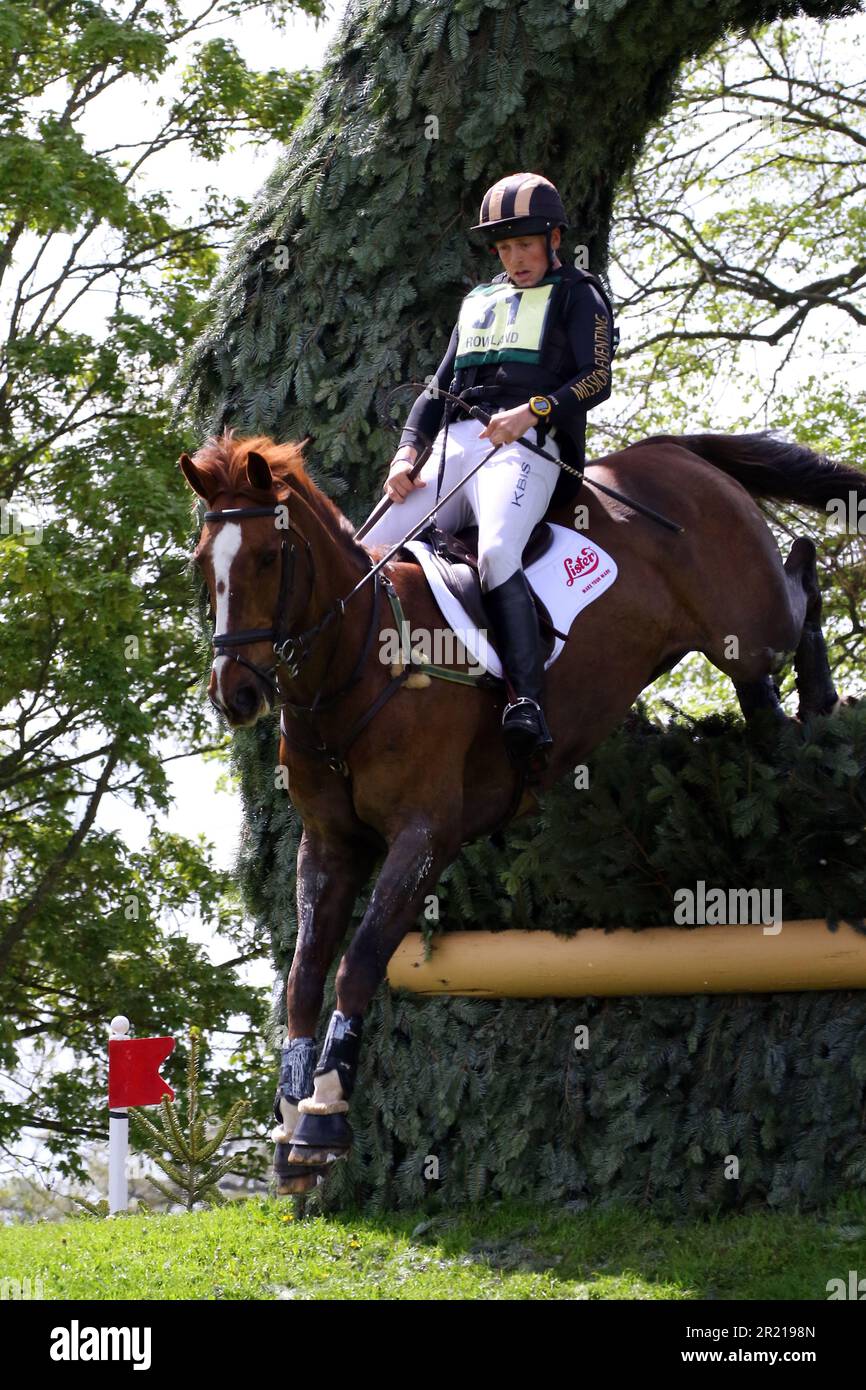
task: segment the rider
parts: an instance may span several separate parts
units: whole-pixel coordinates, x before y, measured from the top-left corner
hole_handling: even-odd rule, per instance
[[[551,506],[571,501],[581,480],[515,441],[525,435],[558,459],[579,468],[584,461],[586,412],[611,394],[610,362],[615,347],[612,309],[602,284],[588,272],[560,262],[557,254],[567,219],[557,188],[541,175],[520,172],[501,179],[485,193],[476,227],[504,267],[489,284],[478,285],[465,297],[445,355],[433,379],[411,409],[382,491],[395,503],[365,535],[366,545],[396,544],[434,505],[422,490],[437,477],[437,496],[450,490],[495,444],[502,446],[436,515],[436,525],[452,533],[478,522],[478,559],[484,607],[491,623],[515,699],[506,705],[501,726],[508,755],[515,766],[524,766],[537,754],[544,756],[553,742],[540,704],[544,674],[536,612],[522,567],[522,554],[533,528]],[[437,393],[437,387],[483,407],[493,417],[482,431],[471,417],[452,419],[460,410]],[[408,476],[419,449],[434,440],[432,452],[415,479]]]

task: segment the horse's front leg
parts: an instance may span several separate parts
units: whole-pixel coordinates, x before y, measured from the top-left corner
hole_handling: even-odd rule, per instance
[[[312,1094],[316,1059],[315,1031],[322,1004],[327,975],[348,925],[355,900],[375,858],[371,850],[353,843],[329,843],[305,830],[299,846],[296,876],[298,936],[287,984],[287,1038],[282,1050],[280,1077],[274,1104],[274,1117],[278,1124],[272,1135],[275,1145],[274,1168],[281,1196],[314,1186],[321,1172],[289,1164],[289,1154],[298,1120],[299,1102]]]
[[[315,1069],[313,1096],[300,1102],[298,1123],[294,1133],[289,1163],[321,1168],[345,1154],[351,1145],[352,1132],[346,1117],[357,1074],[363,1015],[386,972],[389,959],[417,917],[424,899],[459,849],[451,832],[423,820],[407,823],[392,840],[364,917],[341,963],[337,976],[337,1009],[332,1014],[319,1063]]]

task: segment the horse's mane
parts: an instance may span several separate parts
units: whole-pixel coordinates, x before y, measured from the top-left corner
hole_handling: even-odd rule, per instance
[[[264,493],[250,486],[246,471],[247,458],[250,453],[258,453],[267,461],[279,492],[281,486],[296,491],[310,507],[336,540],[355,549],[360,557],[368,560],[367,551],[354,538],[355,527],[336,505],[313,481],[306,472],[303,459],[304,442],[279,444],[267,436],[236,436],[233,429],[227,429],[221,435],[209,437],[193,456],[195,466],[212,477],[219,490],[245,496],[259,503],[263,501]]]

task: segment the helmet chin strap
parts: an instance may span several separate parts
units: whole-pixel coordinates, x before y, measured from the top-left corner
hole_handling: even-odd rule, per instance
[[[555,268],[553,263],[554,259],[554,251],[552,247],[552,226],[548,222],[545,232],[545,238],[547,265],[544,274],[546,276],[552,274]],[[490,244],[489,249],[490,253],[494,255],[498,253],[495,244]]]
[[[547,267],[546,274],[552,274],[556,268],[554,264],[554,260],[558,250],[555,252],[551,245],[553,228],[549,223],[546,232]]]

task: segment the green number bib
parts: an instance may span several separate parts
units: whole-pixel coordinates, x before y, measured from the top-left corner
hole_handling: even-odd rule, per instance
[[[458,342],[455,370],[509,360],[531,363],[539,363],[554,282],[544,282],[534,287],[520,288],[508,282],[476,286],[463,300],[458,319]]]

